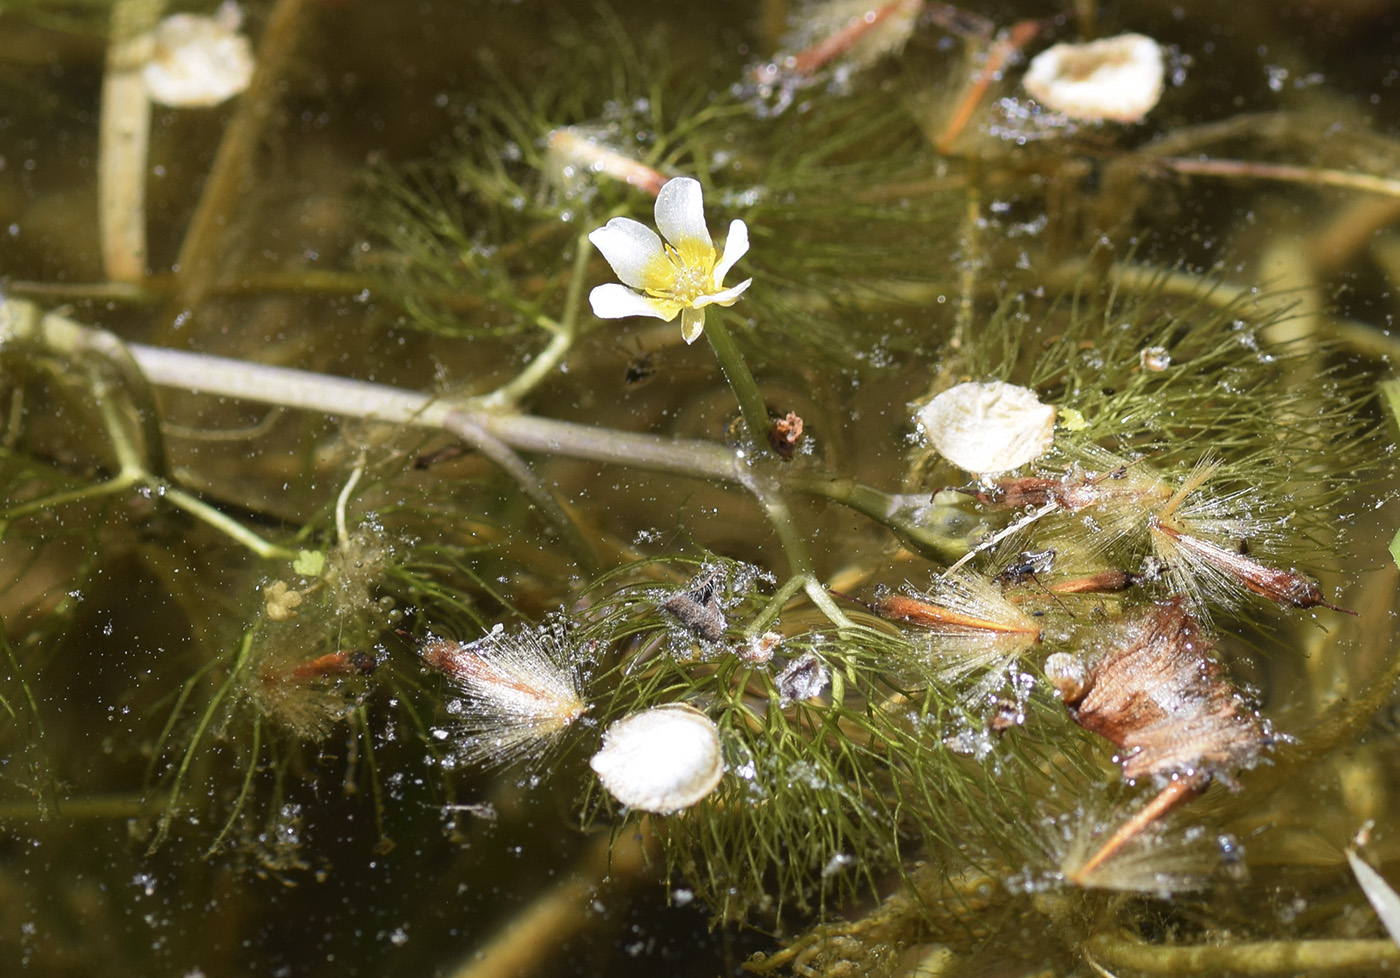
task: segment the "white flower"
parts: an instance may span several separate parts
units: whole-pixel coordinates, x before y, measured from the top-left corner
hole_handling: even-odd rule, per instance
[[[703,332],[706,305],[731,306],[751,283],[751,278],[725,290],[722,278],[749,249],[747,225],[740,219],[731,222],[722,257],[716,262],[716,252],[705,223],[701,184],[692,178],[671,178],[659,191],[655,206],[656,223],[665,241],[645,225],[627,218],[615,218],[589,235],[590,241],[599,249],[624,284],[604,284],[593,289],[589,298],[595,315],[601,318],[648,316],[670,321],[680,312],[684,341],[692,344]]]

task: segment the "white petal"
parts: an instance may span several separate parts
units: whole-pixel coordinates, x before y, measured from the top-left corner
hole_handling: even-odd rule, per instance
[[[723,255],[714,270],[714,282],[716,287],[722,286],[724,277],[732,267],[749,249],[749,239],[746,225],[744,221],[736,219],[731,223],[724,247]]]
[[[714,294],[697,297],[694,303],[695,308],[702,308],[709,305],[732,306],[751,283],[753,279],[748,279],[730,288]]]
[[[712,248],[712,242],[704,220],[703,195],[700,183],[693,178],[678,177],[670,180],[661,188],[656,201],[655,216],[658,228],[667,241],[679,249],[686,241],[697,240]]]
[[[1023,79],[1026,90],[1046,107],[1075,119],[1094,121],[1109,120],[1126,123],[1139,122],[1160,100],[1163,90],[1165,69],[1162,51],[1156,41],[1139,34],[1125,34],[1082,44],[1057,44],[1042,52],[1033,59]]]
[[[686,307],[682,311],[682,332],[683,338],[687,344],[693,344],[703,332],[705,321],[705,314],[702,307]]]
[[[644,271],[650,262],[665,256],[661,239],[649,228],[634,220],[619,217],[611,219],[605,226],[590,233],[588,238],[607,260],[623,283],[636,288],[645,288],[656,285],[644,280]]]
[[[594,288],[590,294],[590,303],[596,317],[608,319],[647,316],[669,321],[674,319],[679,309],[676,303],[649,297],[615,283],[609,283]]]

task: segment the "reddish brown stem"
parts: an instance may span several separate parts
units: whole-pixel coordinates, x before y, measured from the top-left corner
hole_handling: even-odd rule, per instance
[[[970,615],[904,595],[888,594],[876,599],[871,608],[882,617],[902,620],[940,631],[960,631],[1039,635],[1039,629],[1020,622],[1003,622]]]
[[[1159,792],[1156,797],[1120,826],[1096,853],[1081,867],[1068,876],[1069,881],[1083,887],[1091,874],[1125,845],[1154,822],[1179,805],[1199,795],[1209,783],[1209,778],[1191,778],[1183,777],[1171,782]]]

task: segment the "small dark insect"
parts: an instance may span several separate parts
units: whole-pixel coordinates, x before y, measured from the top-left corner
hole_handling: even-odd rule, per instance
[[[413,462],[414,470],[426,470],[436,465],[467,454],[470,450],[466,446],[458,445],[451,445],[436,451],[416,456]]]
[[[993,577],[992,582],[1003,586],[1020,584],[1041,574],[1049,573],[1053,570],[1057,554],[1056,550],[1048,549],[1040,552],[1028,551],[1020,553],[1015,561],[1009,564]]]
[[[623,383],[625,389],[634,389],[642,386],[651,380],[655,375],[657,370],[656,363],[657,355],[653,353],[642,353],[627,360]]]
[[[684,628],[703,639],[717,642],[722,636],[728,624],[720,603],[716,575],[708,573],[688,590],[671,596],[659,604],[660,609],[676,618]]]

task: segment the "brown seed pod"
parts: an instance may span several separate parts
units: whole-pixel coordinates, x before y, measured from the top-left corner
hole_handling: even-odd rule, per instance
[[[879,594],[870,608],[882,618],[905,621],[940,635],[1024,636],[1030,644],[1040,640],[1040,625],[1033,617],[1003,596],[998,588],[979,576],[966,573],[937,579],[932,592],[925,596],[886,591]]]
[[[457,734],[459,757],[470,764],[488,767],[508,764],[517,760],[536,761],[589,709],[581,690],[582,680],[577,663],[579,652],[562,633],[546,626],[509,633],[499,624],[491,632],[474,642],[464,643],[430,636],[419,649],[425,665],[447,676],[465,696],[452,706],[458,720],[448,732]]]
[[[1104,654],[1085,664],[1061,653],[1048,658],[1045,672],[1076,723],[1119,746],[1124,775],[1129,781],[1150,776],[1162,784],[1178,778],[1229,779],[1233,772],[1253,766],[1273,739],[1269,725],[1258,716],[1208,653],[1213,643],[1187,610],[1183,598],[1177,597],[1148,606],[1122,625]]]
[[[916,625],[924,634],[918,641],[926,648],[929,664],[939,682],[952,682],[972,673],[981,673],[983,677],[966,691],[963,698],[968,705],[982,703],[1004,677],[1004,668],[1042,640],[1041,620],[1005,597],[998,586],[978,574],[962,573],[936,578],[928,592],[904,594],[883,590],[869,607],[881,617]]]
[[[1207,581],[1217,578],[1228,583],[1233,583],[1273,601],[1281,607],[1309,608],[1320,607],[1355,616],[1357,612],[1332,604],[1326,600],[1317,582],[1296,570],[1286,570],[1267,566],[1242,553],[1231,550],[1217,543],[1184,532],[1156,516],[1149,518],[1149,531],[1156,550],[1167,562],[1189,566]]]
[[[1130,780],[1151,776],[1161,788],[1157,795],[1120,826],[1092,857],[1067,876],[1078,885],[1091,885],[1094,872],[1135,837],[1174,808],[1195,797],[1216,777],[1227,783],[1235,771],[1252,767],[1274,739],[1269,724],[1250,708],[1216,662],[1207,656],[1212,642],[1186,608],[1185,599],[1179,596],[1148,606],[1122,625],[1104,654],[1089,662],[1061,653],[1048,657],[1044,671],[1077,724],[1118,745],[1124,776]]]

